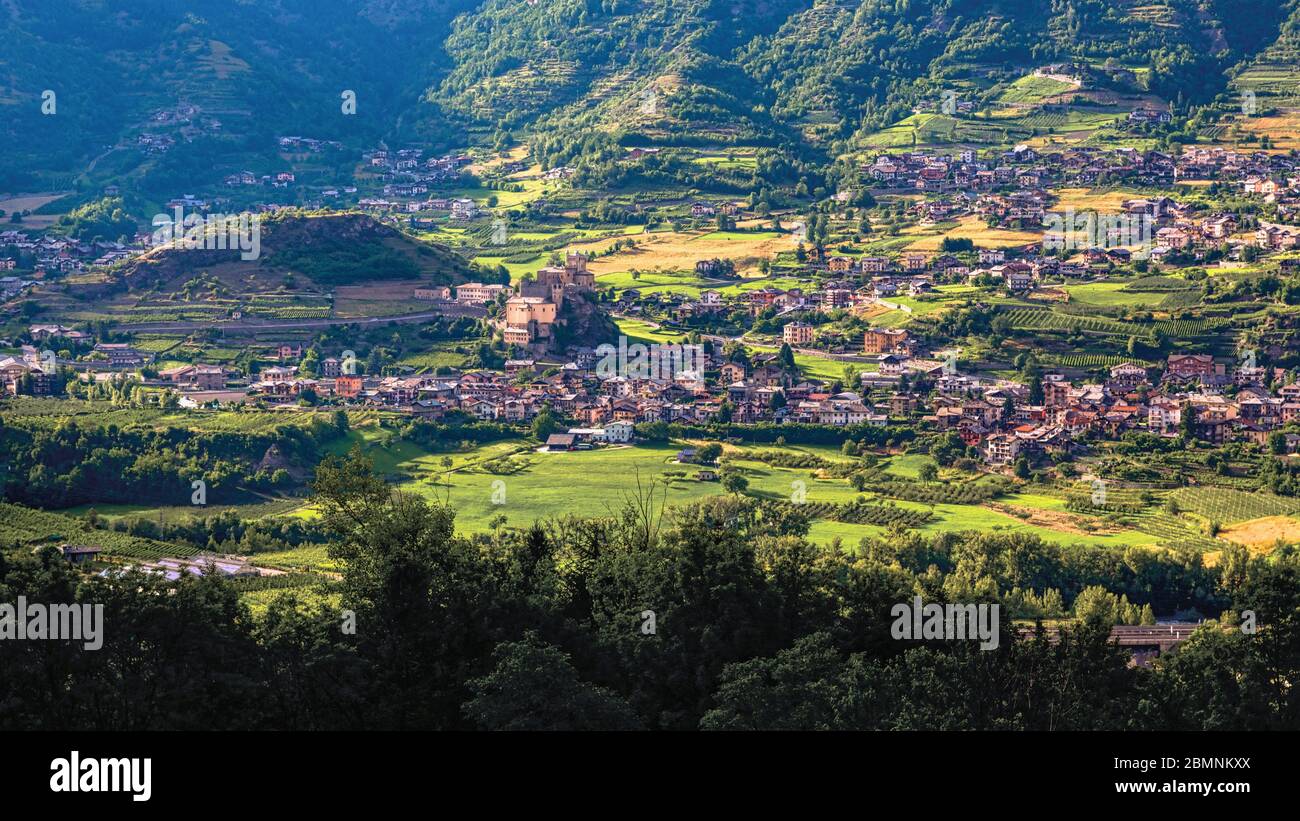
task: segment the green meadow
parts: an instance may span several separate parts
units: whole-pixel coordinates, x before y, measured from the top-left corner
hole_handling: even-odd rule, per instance
[[[701,467],[675,462],[680,449],[703,444],[689,441],[600,448],[589,451],[547,453],[522,440],[500,442],[445,454],[428,452],[383,432],[370,436],[354,431],[351,440],[338,446],[339,451],[358,443],[380,471],[405,491],[451,504],[456,511],[458,527],[467,532],[483,532],[504,520],[504,527],[525,527],[538,519],[568,515],[587,517],[611,515],[636,496],[638,487],[655,486],[658,499],[670,507],[725,493],[719,482],[694,479]],[[1087,533],[1035,524],[981,504],[936,504],[886,499],[871,492],[859,493],[845,479],[825,478],[810,469],[780,467],[744,457],[748,452],[779,450],[817,456],[830,461],[853,461],[831,446],[727,445],[728,464],[749,482],[744,494],[757,499],[788,500],[801,491],[810,505],[821,503],[846,504],[860,498],[930,512],[933,518],[917,529],[923,532],[965,531],[1025,533],[1063,544],[1093,544],[1117,547],[1153,544],[1153,536],[1133,530]],[[831,543],[836,537],[850,547],[865,537],[884,535],[883,527],[814,519],[810,533],[818,542]],[[916,480],[925,464],[935,464],[928,455],[904,454],[885,458],[880,463],[891,474]],[[1019,508],[1064,511],[1064,501],[1054,496],[1019,492],[998,500]],[[322,552],[309,547],[303,556],[279,555],[272,558],[287,567],[305,567],[324,560]],[[958,481],[961,474],[945,469],[940,481]],[[1095,517],[1075,516],[1078,521],[1102,525]],[[298,515],[314,515],[306,507]]]

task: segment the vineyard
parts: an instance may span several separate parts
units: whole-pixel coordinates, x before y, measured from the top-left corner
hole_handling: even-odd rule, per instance
[[[1221,549],[1223,544],[1202,534],[1178,517],[1162,512],[1142,512],[1123,517],[1124,521],[1142,532],[1156,537],[1163,546],[1174,548],[1187,547],[1200,551]]]
[[[229,583],[238,590],[242,592],[247,592],[269,590],[281,590],[317,584],[322,581],[322,577],[314,574],[301,572],[287,572],[281,574],[250,577],[238,577],[229,579]]]
[[[831,463],[819,456],[793,451],[769,450],[745,452],[739,459],[746,461],[757,461],[777,467],[807,469],[814,470],[828,467]]]
[[[107,530],[96,529],[87,523],[64,515],[37,510],[5,502],[0,502],[0,519],[5,523],[0,533],[0,539],[16,541],[19,545],[34,547],[43,544],[69,543],[100,547],[108,555],[148,560],[193,555],[199,552],[194,549]]]
[[[1137,358],[1117,355],[1095,354],[1067,354],[1047,357],[1050,362],[1061,367],[1080,369],[1107,367],[1128,363],[1145,367],[1152,367],[1157,363]]]
[[[1123,487],[1101,481],[1079,481],[1066,486],[1061,494],[1065,500],[1067,509],[1087,513],[1134,513],[1141,512],[1159,501],[1150,489]]]
[[[1081,331],[1102,335],[1125,336],[1146,336],[1157,330],[1169,337],[1185,338],[1203,335],[1223,327],[1225,323],[1221,320],[1193,319],[1160,320],[1142,323],[1091,316],[1073,316],[1046,309],[1018,308],[1003,312],[1013,329],[1019,330],[1072,332]]]
[[[1195,307],[1201,303],[1202,297],[1200,292],[1183,290],[1168,293],[1161,301],[1157,307],[1162,311],[1178,310]]]
[[[852,503],[811,502],[799,503],[782,501],[765,503],[764,507],[782,511],[798,512],[812,519],[827,519],[844,523],[873,525],[883,527],[898,525],[909,528],[920,527],[933,518],[929,511],[903,508],[889,502],[879,503],[869,502],[864,498],[860,497]]]
[[[1121,289],[1130,292],[1162,292],[1195,291],[1199,290],[1196,285],[1185,280],[1172,277],[1157,275],[1138,277],[1127,284]]]
[[[1010,482],[1000,477],[987,482],[945,482],[925,483],[882,474],[874,474],[863,484],[865,489],[887,498],[931,504],[953,504],[968,505],[979,504],[1010,492]]]
[[[1290,515],[1300,512],[1300,500],[1275,495],[1263,492],[1248,492],[1222,488],[1181,488],[1170,495],[1181,509],[1204,517],[1209,520],[1227,524],[1269,516]]]

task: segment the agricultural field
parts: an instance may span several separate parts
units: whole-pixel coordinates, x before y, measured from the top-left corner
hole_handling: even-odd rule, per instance
[[[794,359],[802,375],[831,382],[844,380],[846,367],[856,372],[878,371],[878,364],[874,362],[865,362],[846,360],[800,351],[794,351]],[[749,345],[750,350],[757,352],[774,353],[779,352],[779,347]]]
[[[25,211],[34,212],[22,218],[24,227],[38,228],[48,227],[58,219],[60,206],[46,207],[68,195],[66,191],[53,193],[25,194],[0,194],[0,209],[7,214]]]
[[[448,344],[442,344],[425,351],[409,354],[398,360],[400,364],[414,367],[418,373],[436,372],[439,368],[452,368],[457,369],[464,368],[470,360],[470,356],[455,350],[456,345]]]
[[[1033,104],[1040,103],[1052,97],[1077,89],[1079,84],[1044,76],[1026,75],[1011,83],[998,97],[999,102],[1006,103]]]
[[[244,408],[213,410],[168,410],[156,408],[122,407],[107,402],[23,397],[16,400],[8,400],[2,408],[6,422],[17,426],[47,429],[53,429],[72,422],[80,426],[116,426],[123,429],[137,428],[159,430],[170,428],[183,428],[203,432],[269,432],[283,426],[308,426],[319,416],[327,418],[332,411],[322,409],[317,412],[297,406],[263,410]],[[375,425],[383,412],[367,409],[347,410],[352,427],[364,428]]]
[[[1300,501],[1261,492],[1247,492],[1221,488],[1182,488],[1171,494],[1171,498],[1184,510],[1209,520],[1228,525],[1266,517],[1286,516],[1300,512]]]
[[[1071,302],[1108,307],[1126,307],[1151,309],[1160,307],[1168,296],[1168,292],[1136,292],[1128,289],[1127,283],[1107,281],[1085,284],[1064,286],[1064,290],[1070,295]]]
[[[82,519],[62,512],[51,512],[36,510],[0,501],[0,517],[4,522],[4,533],[8,537],[33,546],[52,542],[77,544],[92,543],[102,548],[106,555],[117,558],[149,560],[177,556],[193,555],[196,551],[168,543],[95,528]]]
[[[473,533],[501,526],[522,528],[537,519],[558,516],[604,516],[616,511],[636,495],[638,480],[644,488],[653,484],[668,507],[725,492],[717,481],[696,481],[698,466],[675,461],[679,450],[704,443],[691,441],[551,453],[519,441],[500,442],[446,453],[431,453],[396,439],[388,432],[356,432],[333,449],[340,454],[358,444],[380,473],[397,482],[402,490],[450,503],[457,512],[457,526]],[[786,504],[800,490],[813,520],[812,537],[827,544],[837,538],[850,547],[862,538],[885,535],[885,525],[836,520],[861,503],[885,518],[913,517],[920,532],[966,531],[1030,533],[1061,544],[1154,545],[1161,539],[1141,529],[1119,526],[1092,515],[1065,512],[1063,498],[1031,493],[1014,493],[999,499],[972,503],[922,502],[894,498],[889,488],[854,490],[845,479],[826,477],[820,468],[777,466],[766,460],[776,450],[792,459],[809,458],[816,464],[847,463],[849,459],[830,446],[726,445],[723,461],[749,481],[744,495]],[[333,568],[322,548],[304,547],[278,553],[257,554],[258,563],[289,570],[328,572]],[[934,463],[927,455],[899,455],[881,462],[886,473],[911,485],[918,484],[922,466]],[[300,507],[290,515],[313,517],[311,507]],[[980,482],[951,474],[945,482]],[[942,482],[929,490],[949,493]]]
[[[945,238],[970,239],[980,248],[1004,248],[1023,245],[1041,241],[1042,236],[1041,232],[990,228],[978,217],[973,215],[964,218],[952,228],[909,228],[905,233],[909,235],[922,235],[907,245],[907,250],[924,251],[938,251]]]
[[[630,271],[611,272],[597,276],[597,283],[603,287],[612,287],[619,291],[634,289],[646,295],[660,293],[678,293],[694,298],[698,297],[701,290],[726,284],[722,281],[705,280],[695,275],[694,270],[665,270],[661,269],[643,270],[638,268]]]
[[[652,323],[640,320],[622,318],[615,320],[621,332],[632,342],[670,344],[683,342],[685,338],[685,334],[665,329]]]
[[[1278,544],[1294,543],[1300,540],[1300,519],[1290,516],[1269,516],[1240,522],[1224,528],[1219,533],[1220,538],[1246,546],[1256,552],[1267,552]]]
[[[738,272],[756,271],[761,260],[773,258],[777,253],[794,251],[799,242],[795,235],[764,231],[720,231],[695,229],[678,233],[669,231],[648,233],[637,236],[635,246],[606,254],[615,239],[606,239],[572,244],[567,250],[584,252],[593,255],[588,268],[600,279],[602,275],[627,272],[633,269],[645,270],[662,269],[694,272],[696,261],[717,258],[734,260]]]
[[[1091,211],[1104,214],[1119,213],[1123,202],[1140,197],[1141,193],[1135,190],[1078,188],[1061,188],[1050,191],[1058,198],[1053,211],[1072,210],[1079,213]]]
[[[1005,315],[1013,328],[1025,330],[1058,331],[1075,331],[1106,336],[1129,336],[1149,333],[1151,329],[1158,329],[1166,335],[1180,337],[1198,336],[1222,326],[1222,322],[1208,319],[1160,320],[1148,323],[1138,323],[1115,320],[1094,316],[1066,314],[1055,310],[1035,308],[1013,308],[1006,311]]]
[[[1127,113],[1127,107],[1116,105],[1041,105],[1043,101],[1056,94],[1068,93],[1068,84],[1046,78],[1024,77],[1009,87],[1005,93],[1016,99],[1000,99],[997,107],[983,112],[953,116],[928,112],[915,113],[887,127],[868,134],[860,140],[865,150],[905,151],[920,147],[948,150],[957,145],[1006,147],[1021,142],[1037,148],[1087,141],[1119,122]]]
[[[1238,116],[1232,128],[1246,134],[1252,134],[1258,137],[1268,136],[1271,144],[1271,151],[1284,152],[1300,149],[1300,111],[1288,111],[1266,116]]]

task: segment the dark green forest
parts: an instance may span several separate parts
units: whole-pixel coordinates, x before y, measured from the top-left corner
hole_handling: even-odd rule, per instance
[[[337,606],[307,605],[287,593],[257,619],[241,604],[235,583],[196,577],[172,585],[138,573],[91,575],[72,569],[52,550],[6,551],[0,564],[0,600],[103,603],[105,645],[96,652],[68,642],[0,642],[0,727],[7,729],[978,729],[1298,729],[1300,717],[1292,686],[1300,660],[1300,555],[1288,548],[1261,559],[1230,548],[1212,569],[1190,553],[1062,549],[1022,535],[900,534],[845,551],[814,546],[799,515],[724,496],[665,513],[636,499],[606,519],[540,521],[529,529],[469,537],[456,533],[453,509],[393,491],[356,455],[323,462],[313,483],[333,557],[341,562]],[[1149,668],[1129,666],[1127,653],[1108,643],[1109,622],[1102,611],[1050,635],[1003,621],[1000,647],[982,652],[976,642],[901,641],[890,638],[891,606],[920,594],[928,601],[1029,602],[1026,591],[1059,590],[1068,600],[1097,581],[1135,601],[1223,610],[1223,616]],[[1233,628],[1234,612],[1254,610],[1263,626],[1253,636]]]
[[[441,150],[527,139],[547,166],[577,164],[587,183],[695,186],[703,170],[663,158],[629,179],[613,157],[628,145],[753,146],[770,152],[752,174],[714,169],[709,181],[723,191],[818,186],[834,162],[869,132],[899,120],[946,88],[963,88],[977,100],[992,87],[1044,64],[1071,62],[1135,70],[1129,91],[1157,95],[1185,117],[1226,91],[1235,73],[1296,29],[1296,3],[1267,0],[1172,0],[1152,10],[1100,0],[790,0],[756,4],[711,0],[558,0],[538,4],[501,0],[439,0],[425,4],[346,0],[172,4],[158,0],[108,0],[93,5],[66,0],[13,0],[0,14],[0,111],[0,190],[36,190],[39,186],[90,181],[81,172],[94,161],[97,175],[130,179],[132,189],[150,196],[173,196],[199,178],[250,168],[268,170],[277,135],[298,134],[340,141],[347,150],[322,159],[342,171],[356,152],[381,140]],[[161,155],[144,155],[132,148],[156,112],[196,105],[198,131]],[[340,116],[340,93],[356,93],[356,116]],[[55,93],[57,114],[41,109],[46,91]]]

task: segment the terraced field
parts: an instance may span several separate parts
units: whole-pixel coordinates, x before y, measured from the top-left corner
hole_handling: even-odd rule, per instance
[[[1158,320],[1147,323],[1138,323],[1091,316],[1077,316],[1047,309],[1020,308],[1008,310],[1004,313],[1014,329],[1021,330],[1061,331],[1082,331],[1099,335],[1128,336],[1145,334],[1156,329],[1167,336],[1184,338],[1204,335],[1225,326],[1226,321],[1214,319]]]
[[[35,510],[0,501],[0,521],[4,522],[3,535],[27,545],[70,543],[76,545],[94,545],[102,548],[106,555],[149,560],[170,557],[193,555],[199,551],[162,542],[107,530],[93,528],[82,520],[58,513]]]
[[[1300,512],[1300,500],[1278,496],[1263,492],[1249,492],[1219,488],[1181,488],[1173,493],[1172,497],[1182,509],[1224,524],[1229,524],[1262,517],[1290,515]]]

